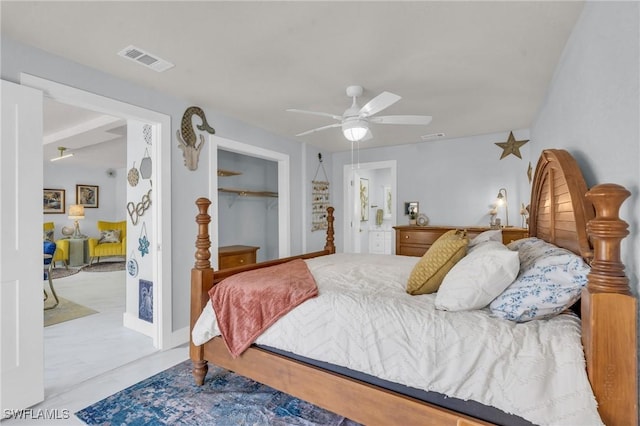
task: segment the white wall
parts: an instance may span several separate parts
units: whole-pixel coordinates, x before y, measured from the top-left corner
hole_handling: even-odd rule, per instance
[[[500,160],[503,150],[494,143],[507,141],[509,131],[494,134],[455,139],[431,141],[414,144],[379,148],[360,149],[360,163],[393,160],[397,160],[397,173],[398,191],[395,208],[398,213],[396,224],[403,225],[408,224],[408,220],[402,213],[405,201],[419,201],[419,210],[430,218],[430,225],[471,226],[488,226],[490,205],[494,203],[499,189],[504,186],[508,192],[510,225],[520,226],[519,206],[522,202],[526,204],[530,203],[530,187],[526,172],[530,160],[528,142],[520,150],[523,159],[510,155]],[[334,200],[343,200],[342,182],[344,165],[351,163],[351,151],[332,154],[333,176],[336,191],[333,195]],[[529,139],[529,130],[512,130],[517,141]],[[339,248],[343,247],[343,237],[340,232],[336,237]]]
[[[80,231],[89,237],[100,237],[95,223],[99,220],[118,221],[126,219],[126,211],[124,207],[126,203],[126,173],[124,169],[116,170],[116,177],[109,177],[104,169],[89,168],[67,165],[62,161],[44,164],[44,172],[43,187],[50,189],[64,189],[66,199],[65,214],[43,214],[43,222],[54,222],[56,239],[62,237],[61,231],[63,226],[72,227],[74,221],[68,218],[69,206],[76,203],[76,184],[95,185],[99,187],[98,208],[85,208],[85,220],[79,220]]]
[[[632,195],[623,205],[620,216],[629,223],[631,235],[623,242],[622,255],[632,287],[637,295],[640,291],[638,281],[640,266],[637,261],[640,250],[638,193],[640,188],[640,92],[639,88],[640,68],[640,6],[638,2],[586,2],[585,7],[566,46],[550,86],[545,100],[531,129],[531,151],[536,159],[544,148],[564,148],[575,156],[584,174],[588,186],[608,182],[621,184],[631,191]]]

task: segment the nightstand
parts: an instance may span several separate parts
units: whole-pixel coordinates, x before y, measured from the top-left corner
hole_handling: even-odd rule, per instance
[[[256,263],[256,256],[258,248],[260,247],[239,245],[234,245],[228,246],[219,247],[218,252],[218,269],[226,269]]]
[[[69,238],[69,266],[81,266],[86,264],[88,259],[88,248],[87,239],[79,238]]]

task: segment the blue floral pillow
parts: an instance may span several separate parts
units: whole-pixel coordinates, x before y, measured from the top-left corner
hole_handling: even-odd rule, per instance
[[[590,269],[580,256],[539,239],[535,238],[527,238],[509,244],[508,248],[518,251],[520,262],[520,270],[516,279],[505,291],[492,301],[489,307],[496,316],[516,322],[524,322],[536,319],[545,319],[556,315],[568,308],[580,298],[581,290],[587,285],[587,275]]]

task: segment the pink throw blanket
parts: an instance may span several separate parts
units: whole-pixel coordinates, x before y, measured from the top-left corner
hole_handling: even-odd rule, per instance
[[[317,285],[305,262],[299,258],[287,263],[245,272],[228,277],[216,285],[208,292],[214,309],[221,334],[228,349],[233,357],[237,357],[252,344],[260,334],[285,314],[303,302],[318,295]]]

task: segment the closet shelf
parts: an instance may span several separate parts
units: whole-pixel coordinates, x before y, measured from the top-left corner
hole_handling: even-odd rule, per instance
[[[241,175],[242,173],[242,172],[227,170],[222,169],[218,169],[217,172],[218,176],[225,177],[230,176]]]
[[[278,198],[278,192],[264,191],[256,191],[240,189],[226,188],[219,188],[218,191],[222,193],[228,193],[235,194],[241,196],[269,197]]]

